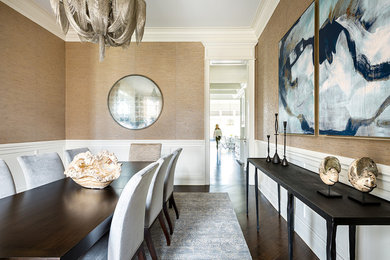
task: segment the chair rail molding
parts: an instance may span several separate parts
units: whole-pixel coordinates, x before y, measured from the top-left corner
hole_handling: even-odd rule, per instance
[[[295,231],[313,251],[320,259],[326,259],[326,221],[320,216],[295,197]],[[387,259],[390,254],[390,248],[381,246],[390,243],[390,226],[358,226],[356,240],[357,242],[356,247],[358,259]],[[286,147],[286,156],[289,162],[318,173],[319,165],[323,158],[331,155],[327,154],[293,147]],[[372,194],[390,201],[390,166],[381,164],[377,164],[380,173],[378,177],[378,187],[371,192]],[[259,189],[262,193],[270,202],[277,211],[278,206],[277,199],[277,183],[260,171],[259,178]],[[337,237],[337,259],[349,259],[349,239],[348,226],[338,226]],[[339,159],[342,169],[340,173],[340,182],[349,185],[348,176],[348,168],[354,159],[336,155],[332,155]],[[259,140],[255,140],[255,157],[266,157],[267,146],[267,142]],[[287,191],[281,187],[281,214],[284,219],[287,219]],[[250,168],[250,182],[254,183],[254,168]],[[270,154],[272,155],[275,151],[275,145],[270,143]],[[278,151],[283,151],[283,146],[278,144]]]

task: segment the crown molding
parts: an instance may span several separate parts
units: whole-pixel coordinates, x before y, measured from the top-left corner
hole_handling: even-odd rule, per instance
[[[214,42],[225,43],[248,43],[248,42],[252,43],[257,42],[257,38],[256,38],[252,28],[226,28],[222,27],[208,28],[184,28],[180,27],[162,28],[155,27],[151,28],[146,27],[143,36],[142,42],[195,42],[210,43]],[[80,40],[76,32],[70,28],[70,29],[66,36],[65,40],[68,42],[79,42]]]
[[[205,46],[214,43],[219,43],[223,44],[228,43],[239,44],[244,43],[253,44],[257,44],[258,39],[279,2],[279,0],[262,0],[257,10],[256,15],[251,27],[202,27],[183,28],[179,27],[164,28],[160,27],[145,28],[143,42],[202,42]],[[66,35],[64,35],[54,16],[43,9],[32,1],[18,0],[0,0],[2,2],[63,40],[67,42],[81,42],[76,32],[71,27]]]
[[[17,0],[0,0],[2,2],[21,14],[50,32],[65,41],[65,36],[62,31],[60,27],[56,22],[55,17],[37,5],[33,1]]]
[[[257,39],[259,38],[266,26],[268,22],[276,8],[279,3],[280,0],[263,0],[259,6],[256,13],[255,18],[251,26]]]

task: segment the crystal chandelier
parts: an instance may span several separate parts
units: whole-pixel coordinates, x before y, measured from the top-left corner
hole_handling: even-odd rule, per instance
[[[146,16],[146,4],[144,0],[50,0],[55,15],[64,33],[68,33],[69,23],[77,33],[81,41],[99,43],[100,61],[104,60],[105,50],[105,46],[129,46],[132,36],[135,30],[137,44],[141,41],[143,36]]]

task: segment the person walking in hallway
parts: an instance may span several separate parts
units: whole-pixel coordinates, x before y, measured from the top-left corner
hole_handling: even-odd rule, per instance
[[[216,146],[218,151],[220,141],[222,136],[222,132],[221,129],[220,129],[218,124],[216,124],[214,132],[214,135],[213,135],[216,141]]]

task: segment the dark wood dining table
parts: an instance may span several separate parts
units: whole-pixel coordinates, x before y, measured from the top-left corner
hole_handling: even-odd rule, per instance
[[[0,258],[24,258],[76,259],[83,254],[109,230],[113,213],[122,190],[133,175],[152,162],[122,162],[122,172],[119,178],[104,189],[100,190],[82,188],[71,179],[67,178],[1,199],[0,200]]]

